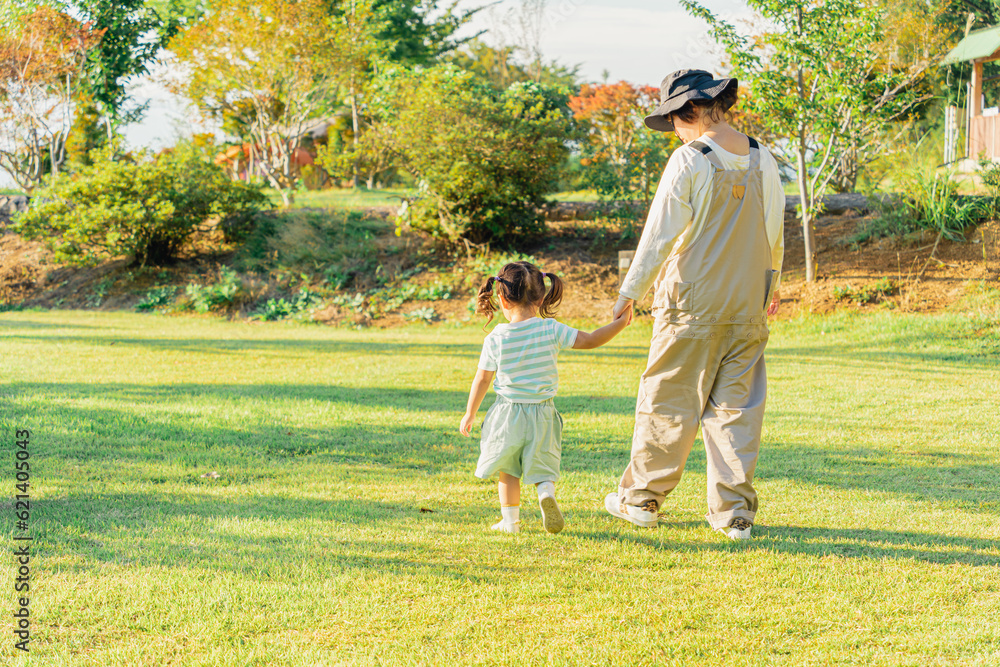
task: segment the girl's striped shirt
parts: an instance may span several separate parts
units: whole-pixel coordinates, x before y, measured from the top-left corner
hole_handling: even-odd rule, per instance
[[[485,338],[478,368],[496,372],[494,383],[495,392],[513,402],[528,403],[537,403],[553,398],[556,394],[558,386],[556,359],[559,351],[574,346],[578,331],[553,319],[534,317],[517,323],[497,325]]]

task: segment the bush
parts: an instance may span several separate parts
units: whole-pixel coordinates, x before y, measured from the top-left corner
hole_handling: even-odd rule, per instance
[[[425,307],[423,308],[416,309],[408,313],[404,314],[404,318],[412,322],[416,322],[421,321],[427,324],[433,323],[437,318],[437,313],[433,307]]]
[[[949,172],[938,173],[931,169],[917,167],[902,170],[897,174],[894,186],[905,194],[871,198],[878,215],[874,220],[866,222],[852,241],[859,242],[883,236],[899,236],[924,229],[934,231],[953,241],[961,240],[964,231],[993,215],[995,210],[995,200],[991,198],[962,196],[958,192],[958,185],[951,178]]]
[[[45,239],[57,261],[81,265],[95,265],[106,259],[125,255],[134,265],[169,263],[197,228],[211,218],[219,217],[221,227],[230,237],[249,227],[252,216],[268,205],[268,200],[258,187],[231,181],[219,167],[198,158],[191,151],[181,150],[134,162],[105,159],[84,167],[72,177],[64,177],[41,192],[33,201],[33,207],[18,218],[13,230],[28,239]]]
[[[318,305],[322,302],[320,295],[303,287],[290,301],[283,298],[279,299],[270,299],[254,313],[253,318],[266,321],[274,321],[284,319]]]
[[[148,291],[136,306],[136,310],[142,312],[147,312],[155,310],[156,308],[168,305],[177,290],[176,286],[159,286],[153,288]]]
[[[859,305],[878,302],[899,292],[899,286],[893,279],[883,278],[875,282],[858,288],[854,288],[848,285],[834,287],[833,292],[834,297],[839,300],[849,300]]]
[[[544,195],[555,190],[568,153],[565,141],[569,136],[571,125],[566,92],[534,83],[518,83],[500,92],[471,73],[446,65],[415,72],[396,70],[383,77],[374,100],[379,114],[391,131],[379,132],[394,152],[398,163],[418,180],[418,194],[400,217],[400,226],[409,225],[449,241],[496,242],[509,245],[518,239],[538,235],[544,228],[540,207],[544,202]]]
[[[244,295],[243,285],[237,273],[228,267],[222,267],[218,283],[208,285],[200,285],[193,283],[187,285],[186,292],[190,305],[196,312],[203,313],[218,310],[228,310],[239,302]]]

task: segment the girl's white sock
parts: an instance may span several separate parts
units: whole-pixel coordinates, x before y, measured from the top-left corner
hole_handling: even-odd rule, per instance
[[[509,524],[513,524],[519,522],[519,506],[502,506],[501,511],[503,522]]]
[[[537,485],[537,491],[539,498],[546,496],[555,496],[555,489],[553,481],[547,481],[541,483]]]

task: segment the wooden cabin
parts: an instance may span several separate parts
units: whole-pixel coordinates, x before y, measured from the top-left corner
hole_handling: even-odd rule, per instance
[[[963,62],[970,62],[973,68],[967,108],[967,156],[974,161],[981,155],[994,160],[1000,160],[1000,110],[997,105],[984,108],[983,86],[984,80],[984,63],[1000,60],[1000,25],[970,32],[944,59],[941,64],[945,65]],[[1000,106],[1000,99],[994,102]]]

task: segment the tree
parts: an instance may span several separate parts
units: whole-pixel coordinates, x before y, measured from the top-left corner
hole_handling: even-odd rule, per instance
[[[85,66],[86,75],[82,87],[83,99],[92,101],[101,113],[110,139],[116,126],[123,122],[138,120],[145,111],[145,105],[126,110],[128,99],[126,86],[129,81],[148,72],[149,65],[158,57],[162,47],[177,29],[176,21],[166,21],[144,0],[70,0],[69,4],[82,16],[83,20],[102,32],[103,37],[96,47],[89,52]]]
[[[339,87],[349,82],[358,53],[354,48],[361,33],[352,34],[343,21],[333,21],[323,0],[301,0],[293,4],[283,0],[229,0],[182,31],[169,44],[179,64],[186,68],[186,77],[173,86],[185,93],[203,112],[218,118],[229,116],[237,119],[246,132],[251,146],[251,160],[255,167],[280,194],[286,207],[292,203],[297,175],[295,156],[302,144],[306,122],[327,108]]]
[[[469,22],[482,8],[461,12],[457,10],[458,2],[453,0],[445,9],[441,9],[441,0],[373,0],[372,9],[379,18],[381,25],[374,36],[389,47],[385,50],[385,61],[411,66],[429,66],[438,61],[441,57],[480,35],[482,31],[463,38],[456,38],[455,33]]]
[[[351,177],[353,187],[358,188],[360,176],[359,171],[362,149],[359,143],[361,135],[361,122],[360,98],[365,88],[372,70],[384,50],[391,49],[392,45],[384,43],[377,36],[385,27],[385,23],[377,18],[375,7],[376,1],[350,0],[333,19],[339,28],[340,41],[338,59],[338,68],[342,71],[350,101],[352,120]]]
[[[847,162],[862,166],[879,155],[889,139],[888,130],[893,123],[900,123],[930,96],[917,88],[934,60],[922,59],[910,66],[892,66],[881,49],[885,9],[863,0],[748,0],[747,4],[771,27],[750,37],[739,34],[733,26],[719,19],[695,0],[679,0],[689,13],[705,19],[729,56],[734,75],[748,83],[753,110],[779,140],[771,147],[796,167],[805,245],[807,282],[815,279],[815,249],[811,223],[820,207],[822,194]]]
[[[471,72],[488,81],[497,89],[505,89],[513,83],[531,81],[550,86],[564,86],[568,88],[576,88],[579,80],[579,65],[571,67],[564,66],[554,61],[548,62],[541,61],[530,67],[519,62],[516,57],[517,48],[509,45],[491,46],[478,38],[466,44],[458,51],[449,57],[447,61]]]
[[[544,202],[544,195],[555,188],[568,152],[565,141],[571,127],[566,92],[529,82],[515,84],[501,92],[469,73],[448,64],[420,71],[390,70],[381,75],[372,100],[381,123],[385,124],[381,133],[399,164],[417,180],[419,193],[400,222],[428,232],[449,242],[469,241],[473,243],[496,242],[509,245],[519,239],[539,234],[543,225],[540,207]]]
[[[576,119],[583,127],[587,135],[582,150],[582,161],[586,170],[588,180],[601,195],[614,200],[632,199],[638,194],[648,206],[653,184],[663,169],[671,151],[681,144],[676,135],[650,132],[644,125],[643,117],[659,103],[659,89],[649,86],[639,86],[621,81],[615,84],[586,84],[568,101]]]
[[[72,100],[80,84],[84,65],[89,53],[100,41],[102,32],[66,14],[47,7],[40,7],[10,22],[10,31],[0,38],[0,159],[0,165],[26,192],[30,192],[41,183],[47,172],[57,178],[65,158],[65,145],[73,117]]]

